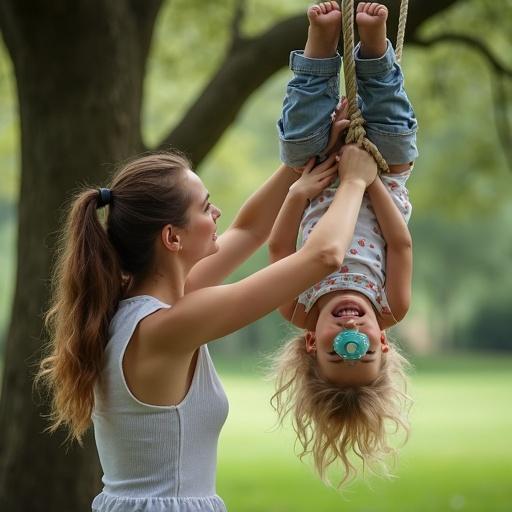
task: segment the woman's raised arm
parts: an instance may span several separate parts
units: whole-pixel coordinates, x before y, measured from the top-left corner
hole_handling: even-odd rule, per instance
[[[151,339],[160,344],[161,351],[174,352],[181,350],[188,352],[195,350],[200,345],[233,332],[267,314],[339,268],[352,237],[363,195],[367,184],[372,182],[376,175],[376,164],[367,153],[354,147],[349,147],[344,151],[339,164],[341,183],[329,208],[320,220],[303,247],[295,253],[234,284],[205,288],[187,294],[170,309],[156,315],[152,322]],[[344,220],[340,228],[340,218]]]
[[[204,287],[218,285],[241,264],[246,260],[267,240],[276,217],[291,185],[298,179],[299,175],[287,166],[281,165],[267,181],[246,200],[228,229],[218,238],[217,242],[219,246],[218,252],[200,261],[192,268],[187,279],[186,288],[187,293]]]

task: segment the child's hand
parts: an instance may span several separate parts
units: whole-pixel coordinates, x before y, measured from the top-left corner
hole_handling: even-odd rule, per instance
[[[291,194],[310,201],[320,194],[321,191],[334,181],[336,177],[339,157],[336,155],[332,155],[320,164],[315,167],[315,158],[310,159],[303,169],[301,176],[289,189],[289,193]]]
[[[338,168],[338,173],[342,181],[363,181],[366,186],[370,185],[375,179],[377,175],[377,165],[373,157],[366,151],[358,147],[354,144],[343,145],[339,153],[340,157]]]
[[[328,153],[332,151],[338,151],[343,144],[344,140],[344,132],[350,127],[350,121],[348,118],[348,100],[344,97],[337,106],[331,117],[332,122],[328,144],[324,153]]]

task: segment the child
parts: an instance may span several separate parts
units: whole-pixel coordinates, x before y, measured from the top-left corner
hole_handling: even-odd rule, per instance
[[[294,426],[303,449],[302,455],[312,452],[316,468],[322,478],[328,465],[339,459],[345,468],[342,483],[355,474],[355,468],[348,456],[352,450],[367,464],[382,462],[382,458],[393,450],[388,443],[385,424],[387,420],[408,431],[405,409],[408,399],[405,393],[405,367],[408,363],[388,341],[384,330],[402,320],[409,308],[412,271],[412,244],[407,225],[411,210],[405,185],[417,153],[415,142],[417,126],[414,114],[403,88],[403,77],[386,34],[387,7],[374,3],[359,3],[356,20],[361,42],[355,50],[356,71],[360,96],[360,108],[365,119],[368,138],[376,145],[389,165],[390,173],[377,178],[366,190],[351,245],[341,268],[302,294],[294,301],[282,305],[279,309],[283,316],[306,331],[288,343],[276,357],[277,390],[273,400],[281,418],[293,410]],[[346,102],[338,103],[340,57],[336,52],[340,31],[341,13],[337,2],[324,2],[308,9],[310,25],[304,52],[292,52],[290,62],[295,75],[289,84],[281,118],[278,124],[282,161],[294,167],[302,167],[311,156],[323,158],[333,146],[333,135],[346,126]],[[302,244],[306,241],[319,219],[326,210],[337,186],[319,187],[310,161],[304,169],[302,177],[292,186],[275,223],[269,243],[271,260],[275,261],[294,253],[301,215]],[[341,331],[355,329],[368,336],[369,348],[362,359],[350,361],[339,356],[333,346],[333,340]]]

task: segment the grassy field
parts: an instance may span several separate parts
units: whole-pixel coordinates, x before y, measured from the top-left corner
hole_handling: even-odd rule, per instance
[[[300,463],[293,454],[293,436],[290,429],[272,430],[275,417],[267,401],[273,388],[260,377],[221,367],[219,371],[230,400],[230,413],[220,441],[219,454],[218,492],[225,500],[229,510],[236,512],[325,512],[330,511],[365,512],[439,512],[444,511],[497,512],[512,511],[512,358],[481,359],[455,357],[447,361],[422,361],[417,364],[418,371],[413,375],[411,393],[415,400],[412,415],[412,435],[395,469],[396,478],[390,481],[372,477],[355,483],[341,494],[322,485],[307,464]]]

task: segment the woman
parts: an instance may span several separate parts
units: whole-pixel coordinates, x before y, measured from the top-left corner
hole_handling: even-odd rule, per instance
[[[217,238],[216,222],[221,212],[210,202],[207,190],[186,159],[175,153],[159,153],[135,159],[117,173],[109,189],[85,189],[74,200],[68,218],[54,280],[53,304],[47,316],[51,334],[51,355],[43,361],[40,374],[48,382],[53,398],[53,430],[64,424],[73,438],[80,440],[92,420],[103,473],[104,491],[93,500],[93,510],[114,512],[139,511],[225,511],[225,506],[215,491],[217,437],[227,415],[227,400],[205,345],[261,318],[340,266],[350,240],[365,188],[376,177],[376,165],[365,152],[349,146],[339,160],[334,155],[313,170],[311,162],[305,171],[315,173],[326,185],[337,171],[343,181],[331,206],[300,251],[234,284],[219,284],[266,240],[289,187],[298,176],[284,165],[247,200],[226,232]],[[108,204],[104,229],[95,210]],[[343,230],[338,227],[340,217],[344,219]]]

